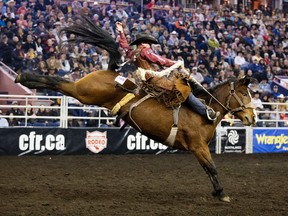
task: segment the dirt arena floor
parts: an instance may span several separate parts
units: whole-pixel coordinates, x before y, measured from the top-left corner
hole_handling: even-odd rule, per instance
[[[126,215],[161,215],[165,216],[192,215],[215,216],[219,215],[260,216],[267,215],[271,216],[288,215],[288,154],[262,154],[254,155],[234,154],[212,155],[218,168],[220,179],[227,193],[232,198],[231,203],[224,203],[211,196],[212,187],[208,178],[192,154],[179,154],[177,155],[121,155],[51,156],[0,157],[0,216],[21,215],[33,215],[37,216],[44,215],[79,216]]]

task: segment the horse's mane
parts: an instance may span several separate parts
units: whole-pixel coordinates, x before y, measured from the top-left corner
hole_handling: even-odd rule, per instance
[[[85,15],[81,15],[78,20],[74,21],[72,26],[66,27],[60,30],[59,34],[65,33],[69,39],[67,40],[69,41],[63,41],[62,43],[63,45],[63,42],[74,43],[85,42],[85,43],[94,45],[105,50],[109,53],[110,56],[109,69],[113,70],[117,68],[117,63],[120,63],[121,54],[118,49],[118,45],[108,32],[104,30],[100,27],[95,24],[89,17]],[[75,38],[69,38],[70,33],[71,34],[77,35],[76,36]]]
[[[222,87],[223,86],[227,85],[227,83],[235,82],[239,79],[235,78],[231,78],[231,79],[225,81],[210,88],[208,90],[211,94],[215,93],[217,90],[218,89]],[[193,94],[198,97],[204,96],[202,97],[208,96],[207,92],[203,89],[203,87],[198,86],[200,85],[194,84],[195,86],[192,87],[193,91]]]

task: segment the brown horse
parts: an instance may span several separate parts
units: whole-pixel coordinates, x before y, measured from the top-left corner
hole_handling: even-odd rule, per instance
[[[217,125],[226,113],[231,112],[240,119],[241,119],[244,125],[251,125],[255,123],[255,114],[251,101],[251,97],[247,87],[250,82],[249,78],[245,77],[240,79],[235,79],[227,81],[209,90],[209,94],[203,90],[194,93],[197,97],[201,98],[215,110],[221,113],[216,122],[211,122],[205,117],[193,112],[190,107],[183,104],[179,113],[178,131],[176,137],[173,147],[178,149],[185,150],[193,153],[210,178],[214,188],[213,195],[218,197],[221,201],[230,201],[230,198],[224,193],[223,188],[219,182],[216,169],[209,150],[208,145],[213,136]],[[97,105],[112,110],[118,107],[117,112],[120,116],[128,110],[146,95],[142,90],[139,94],[131,94],[126,89],[119,86],[115,80],[119,74],[113,70],[99,70],[91,73],[76,82],[68,81],[59,77],[42,76],[29,73],[19,74],[14,81],[18,82],[29,88],[34,89],[44,88],[58,91],[66,95],[74,97],[84,104],[93,105]],[[164,142],[169,135],[173,122],[173,110],[154,98],[149,98],[136,107],[131,111],[131,115],[124,115],[123,120],[147,136],[159,142]],[[116,61],[113,61],[113,54],[118,53],[109,43],[110,49],[107,49],[110,55],[112,61],[111,68]],[[103,41],[102,48],[107,48],[105,45],[108,36],[100,29],[95,29],[102,34]],[[131,97],[129,101],[123,102],[123,98]],[[83,36],[84,28],[77,31]],[[99,39],[99,34],[93,36]],[[86,23],[82,23],[83,27]]]
[[[221,201],[229,201],[229,197],[224,194],[223,189],[218,180],[216,168],[209,152],[208,144],[212,138],[217,125],[221,119],[228,111],[232,111],[238,118],[242,120],[244,125],[252,125],[255,121],[255,115],[252,107],[246,105],[250,103],[251,99],[247,86],[249,82],[249,78],[244,78],[237,80],[231,80],[223,83],[209,90],[219,102],[213,100],[210,106],[222,114],[215,123],[209,122],[206,118],[195,113],[188,106],[183,105],[179,113],[179,117],[178,132],[173,147],[176,148],[193,152],[196,157],[210,178],[214,188],[214,195],[219,197]],[[93,72],[76,82],[71,82],[58,77],[43,76],[27,73],[18,75],[15,81],[20,83],[32,89],[45,88],[61,92],[66,95],[74,97],[84,104],[97,105],[112,110],[118,102],[129,93],[116,85],[115,79],[119,74],[114,71],[102,71]],[[142,133],[159,142],[163,142],[168,138],[173,121],[173,111],[155,99],[152,98],[145,101],[131,111],[133,120],[128,115],[124,116],[125,122],[136,128],[140,127]],[[137,95],[119,110],[119,116],[128,109],[136,102],[143,98],[143,94]],[[212,98],[203,91],[196,95],[208,102]]]

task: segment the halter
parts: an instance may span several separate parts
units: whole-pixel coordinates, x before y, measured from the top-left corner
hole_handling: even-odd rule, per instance
[[[231,88],[229,93],[230,93],[228,97],[227,104],[226,102],[226,107],[225,107],[227,111],[228,111],[232,114],[234,114],[234,113],[245,109],[250,108],[254,109],[255,107],[251,100],[248,104],[244,104],[236,93],[235,90],[234,86],[234,82],[231,82],[230,85]],[[237,100],[240,105],[240,107],[233,109],[230,108],[230,101],[232,96]]]
[[[236,93],[235,90],[234,86],[234,82],[231,82],[230,85],[231,88],[230,89],[228,99],[226,103],[226,106],[224,105],[215,97],[208,91],[204,88],[203,88],[212,98],[228,112],[230,112],[232,114],[241,110],[243,110],[247,108],[251,108],[254,109],[255,107],[251,100],[248,104],[244,104]],[[230,108],[230,101],[233,96],[236,99],[240,105],[240,107],[234,109]],[[211,99],[210,102],[211,104]]]

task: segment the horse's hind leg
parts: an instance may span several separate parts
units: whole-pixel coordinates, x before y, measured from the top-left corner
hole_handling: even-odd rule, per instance
[[[215,196],[219,198],[219,200],[227,202],[230,202],[230,198],[224,193],[223,188],[219,182],[218,178],[217,173],[216,167],[213,161],[209,150],[208,145],[203,144],[203,147],[193,151],[194,154],[205,171],[208,175],[213,185],[214,190],[213,192],[213,196]]]
[[[46,76],[30,73],[22,73],[17,76],[15,80],[15,83],[20,83],[25,86],[31,89],[49,89],[57,91],[70,96],[77,97],[77,93],[75,89],[75,83],[64,79],[60,77],[56,76],[54,77]]]

